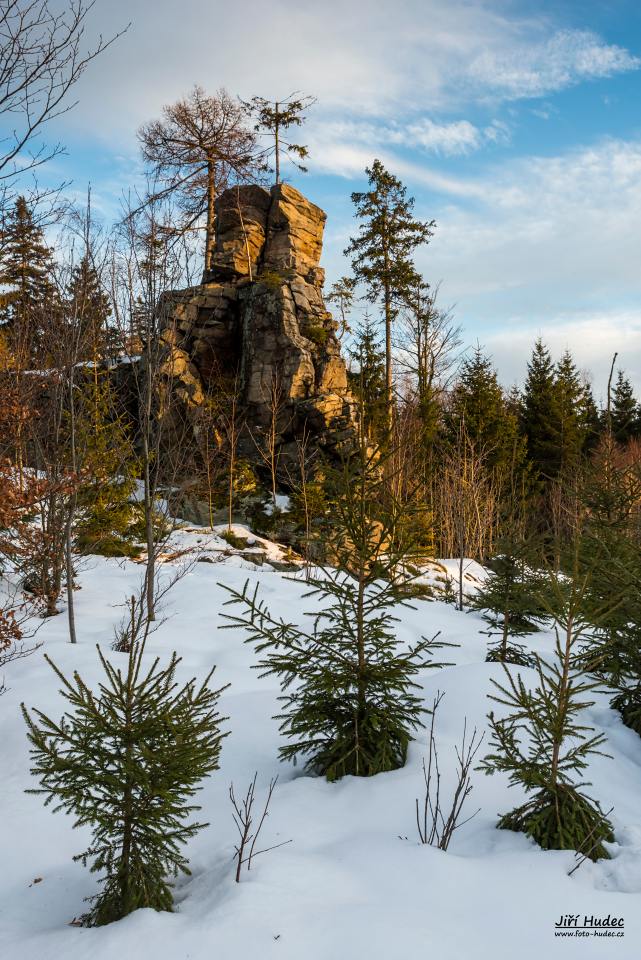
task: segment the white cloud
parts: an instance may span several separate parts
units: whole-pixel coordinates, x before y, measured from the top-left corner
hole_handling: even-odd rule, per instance
[[[408,125],[404,132],[404,138],[401,142],[410,147],[416,147],[429,151],[445,155],[463,154],[468,153],[479,148],[483,139],[483,135],[479,129],[467,120],[463,120],[445,124],[439,124],[428,118],[423,118],[418,121]]]
[[[560,30],[544,40],[532,44],[517,42],[512,50],[490,49],[477,56],[470,65],[469,77],[486,91],[502,99],[517,99],[543,96],[587,80],[608,77],[638,68],[641,61],[623,47],[607,44],[591,31],[581,30]]]
[[[241,5],[218,0],[100,0],[92,12],[93,25],[108,36],[132,19],[131,30],[91,66],[77,88],[81,104],[60,123],[106,138],[130,139],[136,127],[197,82],[212,90],[223,85],[245,97],[259,94],[276,97],[298,88],[318,96],[317,116],[329,119],[338,112],[364,118],[433,117],[435,111],[456,109],[460,114],[472,102],[540,96],[593,77],[602,77],[637,68],[639,61],[627,51],[583,30],[556,29],[547,19],[505,15],[505,2],[494,0],[395,0],[393,13],[388,3],[374,4],[369,0],[269,0],[245,0]],[[477,131],[465,121],[431,127],[429,120],[415,132],[426,146],[444,151],[473,148]]]
[[[398,148],[432,156],[447,156],[466,155],[478,150],[485,144],[506,143],[510,135],[507,126],[496,120],[482,129],[466,120],[440,123],[426,117],[420,117],[405,122],[388,122],[376,123],[365,120],[340,120],[318,121],[311,119],[306,130],[306,137],[310,150],[310,169],[345,176],[359,175],[374,157],[384,154],[391,156],[390,151]]]
[[[604,360],[616,349],[631,361],[624,360],[641,387],[641,305],[641,275],[638,265],[638,236],[641,219],[641,143],[607,139],[592,147],[573,150],[553,158],[533,157],[504,163],[475,178],[450,178],[443,186],[440,207],[435,209],[434,184],[430,171],[419,165],[406,169],[403,174],[419,198],[416,211],[421,217],[436,216],[438,227],[432,242],[417,258],[420,266],[430,280],[443,280],[442,294],[447,303],[456,303],[456,314],[470,337],[501,344],[506,360],[522,370],[532,341],[539,330],[559,342],[565,338],[586,354],[586,361],[601,377]],[[421,198],[420,183],[430,187],[430,203]]]

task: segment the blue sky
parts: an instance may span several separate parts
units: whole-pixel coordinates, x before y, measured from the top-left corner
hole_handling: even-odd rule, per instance
[[[90,27],[108,34],[133,21],[127,34],[93,64],[77,88],[78,107],[58,122],[56,132],[68,146],[68,156],[57,158],[47,176],[73,179],[73,190],[82,195],[91,179],[95,207],[108,219],[116,215],[119,198],[137,175],[136,127],[198,82],[211,91],[221,86],[246,98],[256,94],[277,98],[296,88],[319,97],[304,132],[311,151],[310,174],[290,179],[328,213],[324,261],[330,281],[347,268],[341,254],[353,226],[350,193],[364,185],[364,167],[377,156],[408,185],[418,215],[438,221],[436,235],[417,260],[427,279],[438,283],[443,306],[452,306],[469,344],[480,342],[492,353],[506,385],[522,378],[533,339],[541,333],[557,356],[568,345],[582,368],[593,376],[597,395],[603,392],[608,358],[617,349],[623,366],[641,390],[641,97],[641,5],[633,0],[562,0],[537,2],[437,0],[337,0],[248,0],[234,4],[226,0],[97,0]]]

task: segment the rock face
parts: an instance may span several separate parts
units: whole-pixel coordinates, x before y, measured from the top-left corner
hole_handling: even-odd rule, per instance
[[[356,423],[356,407],[347,385],[347,374],[336,333],[337,326],[324,303],[322,292],[324,272],[319,266],[326,214],[292,187],[281,183],[270,190],[255,185],[232,188],[221,195],[216,206],[216,242],[211,269],[200,286],[164,294],[161,336],[166,352],[164,370],[175,396],[179,398],[197,430],[198,409],[222,377],[237,377],[239,398],[246,426],[241,440],[243,456],[256,458],[257,444],[276,421],[279,459],[284,468],[295,459],[296,439],[306,434],[318,447],[332,453],[353,440]]]

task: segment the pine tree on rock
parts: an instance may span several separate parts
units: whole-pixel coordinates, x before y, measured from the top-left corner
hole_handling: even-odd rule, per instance
[[[326,567],[309,579],[309,596],[314,606],[309,630],[276,616],[247,584],[241,592],[222,585],[232,595],[228,603],[242,606],[241,614],[225,614],[228,626],[243,630],[261,655],[258,667],[263,674],[275,674],[280,678],[282,691],[281,731],[290,742],[280,748],[281,760],[303,759],[308,769],[333,781],[346,775],[369,776],[404,766],[408,745],[425,712],[415,679],[424,668],[441,666],[431,660],[433,651],[445,645],[435,638],[422,640],[405,650],[396,637],[396,609],[405,603],[409,581],[405,566],[411,553],[409,545],[399,540],[399,528],[406,528],[400,505],[392,498],[377,451],[369,450],[362,436],[358,451],[334,477],[332,551],[337,567]]]
[[[352,267],[355,280],[364,285],[367,299],[372,303],[382,303],[385,334],[385,355],[388,431],[391,435],[393,408],[392,325],[402,302],[409,297],[418,280],[418,276],[412,260],[412,255],[418,246],[428,243],[435,226],[435,221],[419,221],[413,216],[414,199],[407,197],[406,187],[384,167],[380,160],[374,160],[372,167],[366,169],[370,190],[363,192],[354,192],[351,199],[355,207],[355,215],[361,223],[357,236],[352,238],[344,253],[352,258]]]
[[[47,247],[41,227],[35,222],[24,197],[19,197],[9,217],[4,231],[2,255],[0,259],[0,329],[5,338],[8,350],[18,366],[24,366],[41,359],[43,324],[45,313],[55,307],[57,300],[52,251]]]
[[[316,97],[294,93],[282,101],[271,101],[261,97],[255,97],[249,102],[243,102],[245,109],[256,121],[255,132],[268,136],[271,145],[265,150],[265,156],[274,156],[275,184],[281,183],[281,161],[286,158],[301,172],[308,172],[303,162],[309,156],[308,147],[285,139],[290,127],[300,127],[306,119],[305,111],[316,103]]]
[[[217,703],[221,690],[209,689],[212,671],[200,685],[193,679],[181,687],[175,677],[180,660],[174,653],[166,666],[161,666],[158,657],[145,669],[143,641],[131,645],[125,670],[116,667],[97,649],[105,676],[95,694],[76,672],[70,680],[46,657],[61,683],[68,708],[60,721],[55,721],[36,708],[31,714],[22,706],[31,744],[32,772],[40,781],[40,787],[27,792],[44,794],[46,802],[75,816],[75,826],[89,826],[94,836],[88,849],[74,858],[100,874],[101,891],[93,898],[92,908],[83,918],[84,925],[102,925],[122,918],[140,907],[171,911],[173,906],[170,878],[189,871],[188,862],[180,847],[208,824],[185,821],[199,808],[191,803],[199,782],[218,767],[222,736]]]
[[[582,713],[594,703],[586,698],[599,684],[587,676],[582,644],[592,633],[594,610],[589,611],[591,573],[574,568],[570,577],[551,572],[547,579],[548,589],[541,594],[541,600],[554,620],[556,636],[554,661],[548,662],[536,655],[536,686],[529,688],[520,674],[515,675],[504,665],[506,685],[492,681],[497,691],[490,698],[509,711],[501,718],[492,711],[489,715],[492,751],[480,765],[488,775],[498,771],[509,774],[510,785],[520,785],[528,797],[525,803],[499,818],[498,827],[525,833],[544,849],[572,849],[594,860],[610,857],[604,843],[614,841],[612,828],[598,804],[583,791],[589,784],[581,780],[591,755],[603,754],[604,737],[585,724]]]

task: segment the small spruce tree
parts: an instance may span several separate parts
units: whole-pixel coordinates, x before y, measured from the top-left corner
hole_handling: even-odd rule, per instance
[[[541,617],[542,611],[536,597],[537,575],[530,565],[532,554],[529,544],[518,537],[506,535],[498,545],[496,555],[488,562],[489,574],[485,582],[471,599],[470,606],[481,611],[488,626],[487,635],[499,638],[489,644],[486,660],[529,666],[535,665],[533,658],[517,640],[538,630],[537,622]]]
[[[139,505],[134,502],[135,482],[134,473],[137,466],[130,426],[124,414],[118,410],[109,372],[96,366],[92,373],[91,381],[79,384],[75,428],[76,457],[81,473],[81,480],[77,494],[76,515],[74,526],[75,546],[80,552],[112,556],[136,556],[140,551],[136,541],[145,538],[141,526],[141,513]]]
[[[529,689],[519,673],[515,677],[505,665],[506,685],[492,680],[497,692],[490,698],[508,709],[507,715],[499,719],[492,710],[489,715],[493,750],[482,762],[481,769],[490,774],[499,771],[509,774],[510,785],[521,785],[527,796],[525,803],[499,818],[498,827],[525,833],[544,849],[573,849],[594,860],[610,857],[603,843],[614,841],[612,828],[598,804],[583,791],[589,784],[580,780],[591,755],[601,754],[605,738],[586,725],[581,715],[594,702],[584,698],[599,685],[587,675],[582,645],[591,632],[598,611],[590,608],[591,571],[580,571],[577,563],[570,576],[549,573],[547,593],[541,593],[541,599],[554,619],[556,636],[554,661],[548,662],[535,656],[536,686]]]
[[[641,735],[641,553],[639,541],[639,504],[641,500],[641,464],[616,443],[612,432],[606,431],[583,481],[581,498],[588,515],[586,551],[596,571],[591,587],[593,605],[604,607],[605,613],[598,621],[585,653],[591,658],[595,673],[611,688],[617,691],[610,705],[619,711],[624,723]]]
[[[95,694],[76,672],[70,681],[54,663],[46,658],[61,682],[68,709],[59,722],[35,708],[32,716],[22,704],[34,764],[32,770],[42,786],[27,792],[44,794],[46,802],[75,815],[75,826],[89,826],[94,834],[89,848],[74,858],[101,875],[102,890],[92,899],[92,908],[83,918],[84,925],[102,925],[122,918],[140,907],[172,911],[173,900],[169,878],[190,871],[181,847],[207,823],[185,821],[198,807],[190,803],[200,780],[217,768],[222,738],[217,703],[221,690],[209,689],[213,669],[200,685],[193,679],[180,687],[175,676],[180,659],[173,653],[166,667],[156,658],[148,669],[143,669],[144,640],[131,646],[125,671],[113,666],[97,648],[105,676]]]
[[[331,781],[346,775],[368,776],[403,767],[412,733],[421,723],[424,707],[415,678],[424,668],[441,666],[430,659],[434,650],[446,645],[435,638],[420,640],[406,650],[396,636],[396,609],[404,603],[409,580],[406,565],[413,550],[398,537],[402,519],[398,503],[390,493],[382,461],[361,436],[358,451],[333,475],[333,527],[330,548],[337,567],[326,567],[309,578],[310,591],[305,595],[313,599],[312,628],[307,630],[272,614],[266,604],[247,583],[241,592],[225,586],[231,597],[228,603],[242,606],[240,615],[225,614],[228,626],[243,629],[262,657],[257,667],[265,674],[276,674],[282,681],[281,731],[290,742],[280,748],[281,760],[304,758],[307,768]]]

